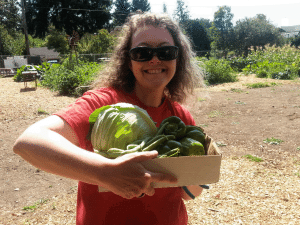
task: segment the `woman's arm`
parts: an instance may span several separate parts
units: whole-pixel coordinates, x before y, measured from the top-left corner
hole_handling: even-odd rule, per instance
[[[57,116],[51,116],[34,124],[24,131],[24,132],[16,141],[13,148],[14,152],[19,155],[34,166],[47,172],[92,184],[100,185],[125,198],[132,198],[138,196],[143,193],[150,195],[154,195],[154,190],[149,183],[154,182],[176,182],[176,179],[170,175],[154,173],[145,169],[140,162],[157,157],[157,152],[136,153],[124,156],[114,160],[108,159],[98,154],[80,148],[77,136],[70,126],[64,120]]]

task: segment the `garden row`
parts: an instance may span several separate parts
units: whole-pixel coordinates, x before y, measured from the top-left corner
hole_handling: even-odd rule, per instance
[[[286,45],[282,47],[275,47],[265,46],[265,48],[256,51],[252,50],[250,54],[246,58],[238,57],[234,57],[226,59],[222,59],[210,58],[211,59],[197,57],[198,65],[204,69],[204,78],[207,85],[222,83],[233,82],[237,81],[237,77],[239,73],[248,74],[255,74],[261,78],[284,79],[297,79],[300,75],[300,49]],[[41,67],[37,67],[41,76],[40,80],[40,84],[52,90],[57,91],[62,95],[67,95],[80,96],[85,89],[78,89],[77,87],[90,85],[95,78],[101,71],[104,68],[105,64],[99,64],[92,62],[77,60],[73,57],[62,60],[62,64],[55,64],[51,65],[44,62]],[[14,78],[15,81],[22,81],[22,72],[23,68],[21,66]]]

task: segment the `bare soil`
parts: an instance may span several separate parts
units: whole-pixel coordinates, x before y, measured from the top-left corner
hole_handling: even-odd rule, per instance
[[[197,90],[187,101],[185,105],[192,113],[198,125],[202,126],[207,134],[212,137],[218,145],[223,155],[220,182],[210,185],[211,190],[204,190],[202,195],[193,201],[186,202],[190,220],[190,224],[300,224],[300,136],[299,132],[300,122],[300,80],[292,81],[281,81],[257,78],[253,75],[245,76],[241,75],[238,82],[213,86]],[[0,195],[0,224],[75,224],[77,182],[40,171],[13,153],[12,147],[16,139],[28,126],[73,102],[75,98],[60,96],[42,87],[24,89],[24,84],[13,82],[12,78],[0,78],[0,85]],[[255,89],[247,88],[246,84],[258,82],[276,82],[275,86]],[[268,138],[280,139],[284,142],[277,145],[263,142]],[[261,158],[263,162],[254,162],[243,156],[249,154]],[[32,209],[24,210],[25,206],[31,206]]]

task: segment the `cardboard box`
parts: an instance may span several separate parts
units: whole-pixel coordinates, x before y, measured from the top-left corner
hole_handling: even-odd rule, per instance
[[[215,183],[219,181],[221,161],[222,155],[219,149],[216,144],[210,137],[206,135],[206,142],[205,146],[206,155],[200,156],[184,156],[180,157],[160,158],[150,160],[143,162],[143,165],[149,170],[156,172],[170,173],[175,175],[179,181],[175,184],[165,183],[160,182],[154,183],[154,188],[170,187],[179,186],[198,185]],[[107,191],[109,190],[99,187],[99,192]]]

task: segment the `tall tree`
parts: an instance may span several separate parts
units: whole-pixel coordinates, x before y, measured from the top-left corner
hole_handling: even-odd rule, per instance
[[[167,7],[165,3],[163,3],[163,13],[167,13]]]
[[[91,33],[96,32],[100,29],[106,26],[111,18],[110,12],[112,4],[112,0],[83,0],[79,1],[73,0],[28,0],[27,5],[27,11],[26,18],[28,25],[28,29],[30,34],[40,37],[44,37],[48,30],[49,25],[53,24],[57,30],[65,30],[67,34],[72,34],[74,30],[78,32],[81,36],[85,33]]]
[[[234,29],[236,40],[235,48],[239,54],[243,53],[246,57],[249,49],[252,45],[256,51],[256,47],[262,47],[263,49],[266,44],[274,45],[275,44],[281,45],[280,44],[282,41],[282,36],[281,36],[278,28],[273,25],[267,20],[265,15],[261,14],[257,14],[254,18],[247,18],[237,21],[236,25]]]
[[[0,24],[3,25],[4,29],[6,29],[10,35],[14,36],[16,34],[17,28],[18,30],[21,26],[21,17],[19,11],[19,4],[17,0],[0,0]]]
[[[214,47],[215,45],[217,49],[223,50],[224,52],[225,57],[227,56],[227,52],[232,49],[233,49],[234,41],[233,25],[232,23],[233,15],[231,12],[231,8],[228,6],[221,6],[223,7],[219,7],[218,11],[214,13],[214,17],[213,24],[211,30],[213,34],[214,42]]]
[[[124,24],[126,20],[126,19],[130,13],[131,9],[131,6],[128,0],[115,0],[114,4],[116,8],[113,14],[113,24],[114,26],[118,26]]]
[[[174,12],[173,17],[177,20],[183,27],[186,21],[187,22],[190,17],[189,13],[188,8],[185,4],[183,0],[177,0],[177,6]]]
[[[149,4],[148,0],[132,0],[132,4],[131,9],[132,12],[136,12],[137,10],[141,10],[142,12],[146,12],[151,10],[150,3]]]
[[[211,49],[210,44],[211,42],[208,35],[206,30],[202,24],[200,23],[203,22],[199,19],[195,19],[193,20],[188,20],[186,24],[185,30],[192,41],[194,45],[194,49],[197,51],[197,55],[200,56],[204,56],[208,57]]]

